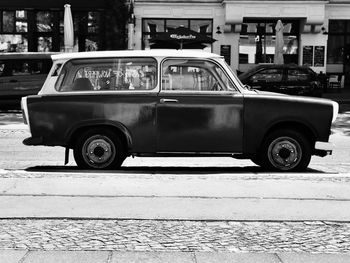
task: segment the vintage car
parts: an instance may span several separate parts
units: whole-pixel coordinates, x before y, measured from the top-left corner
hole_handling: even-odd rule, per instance
[[[332,147],[328,141],[331,131],[331,123],[337,118],[338,104],[329,100],[279,94],[246,89],[220,55],[200,51],[160,50],[149,50],[145,51],[108,51],[81,53],[69,53],[52,56],[53,66],[39,94],[21,99],[25,121],[29,126],[31,136],[23,141],[25,145],[61,146],[66,148],[66,161],[72,148],[77,166],[86,169],[114,169],[120,167],[127,156],[230,156],[236,158],[247,158],[269,170],[286,171],[301,171],[307,168],[312,155],[325,156],[331,153]]]

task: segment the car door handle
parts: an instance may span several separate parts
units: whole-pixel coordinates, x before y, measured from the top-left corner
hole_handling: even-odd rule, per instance
[[[178,100],[176,99],[168,99],[162,98],[161,100],[160,98],[160,103],[178,103]]]

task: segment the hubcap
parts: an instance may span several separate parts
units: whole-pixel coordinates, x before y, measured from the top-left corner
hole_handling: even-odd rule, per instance
[[[290,170],[294,168],[298,165],[301,160],[302,154],[301,146],[295,139],[288,137],[279,137],[273,141],[270,145],[268,149],[268,157],[271,164],[276,168],[282,170]]]
[[[82,150],[83,157],[86,163],[93,167],[98,168],[104,168],[111,164],[115,158],[116,150],[114,144],[108,137],[101,135],[96,135],[89,138],[84,144]]]

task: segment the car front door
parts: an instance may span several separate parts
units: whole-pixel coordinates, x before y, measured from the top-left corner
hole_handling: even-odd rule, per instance
[[[158,96],[157,107],[157,152],[217,153],[238,152],[242,152],[243,132],[243,96],[234,86],[223,70],[215,63],[211,61],[191,59],[169,59],[162,63],[162,73],[161,90]]]

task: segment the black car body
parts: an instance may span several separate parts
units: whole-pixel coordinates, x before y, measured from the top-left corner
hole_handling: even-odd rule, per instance
[[[311,68],[304,66],[300,66],[292,64],[281,65],[277,64],[261,64],[238,76],[242,83],[247,85],[254,89],[293,95],[311,96],[318,97],[322,97],[322,86],[316,73]]]
[[[283,171],[300,171],[306,169],[312,155],[324,156],[332,152],[329,140],[331,124],[336,118],[338,111],[338,103],[325,99],[301,97],[245,89],[223,58],[215,54],[203,52],[168,50],[151,50],[149,51],[116,51],[77,53],[64,54],[53,56],[54,64],[39,94],[22,98],[22,106],[25,120],[29,127],[32,136],[24,140],[25,145],[61,146],[68,150],[73,149],[75,160],[80,168],[107,169],[118,168],[127,156],[231,156],[237,158],[249,158],[254,162],[268,169]]]

